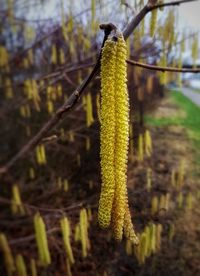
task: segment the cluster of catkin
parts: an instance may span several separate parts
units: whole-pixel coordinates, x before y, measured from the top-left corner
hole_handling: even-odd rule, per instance
[[[115,239],[121,240],[124,232],[126,237],[136,243],[138,243],[132,223],[128,203],[126,181],[127,183],[127,159],[128,151],[129,129],[129,103],[127,87],[127,74],[126,63],[127,49],[125,41],[121,33],[118,33],[115,41],[110,38],[106,41],[102,51],[101,68],[101,131],[100,135],[101,147],[100,153],[101,161],[102,184],[99,204],[98,217],[99,223],[102,228],[106,228],[111,225]]]

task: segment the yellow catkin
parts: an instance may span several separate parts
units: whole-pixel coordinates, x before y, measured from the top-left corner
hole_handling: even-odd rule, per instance
[[[65,63],[65,55],[63,49],[60,49],[59,54],[60,59],[60,63],[63,64]]]
[[[157,224],[156,227],[156,251],[159,251],[161,247],[161,237],[162,231],[163,229],[161,224]]]
[[[124,234],[126,238],[130,240],[136,245],[140,242],[139,241],[134,229],[133,226],[131,218],[130,210],[129,209],[128,203],[127,201],[126,205],[124,221]]]
[[[73,264],[75,262],[71,246],[70,239],[71,232],[69,220],[68,221],[67,217],[65,217],[60,220],[60,221],[62,233],[64,244],[64,245],[66,252],[68,258],[71,264]]]
[[[128,205],[127,190],[126,184],[127,178],[126,174],[127,168],[128,141],[129,137],[129,101],[126,81],[127,81],[126,59],[127,53],[127,46],[121,33],[118,33],[117,42],[111,40],[107,40],[103,49],[101,65],[101,93],[102,97],[101,108],[101,133],[100,137],[101,143],[101,162],[102,186],[99,204],[99,212],[98,214],[100,227],[108,227],[112,221],[112,229],[116,240],[122,240],[123,230],[126,237],[134,242],[136,241],[136,237],[131,220],[131,217]]]
[[[152,185],[152,172],[151,168],[147,168],[146,177],[146,187],[148,192],[150,192]]]
[[[74,239],[76,242],[80,240],[81,239],[80,236],[80,225],[78,224],[76,224],[75,228]]]
[[[18,185],[13,185],[12,190],[12,201],[11,206],[12,212],[13,214],[17,214],[24,215],[25,214],[25,210],[23,205],[22,202],[19,189]]]
[[[72,276],[71,267],[69,260],[67,258],[66,262],[67,276]]]
[[[58,64],[57,63],[57,52],[56,47],[54,44],[52,47],[51,60],[54,65]]]
[[[13,97],[13,90],[12,83],[11,79],[7,77],[5,80],[6,91],[6,95],[5,95],[7,99],[12,99]]]
[[[46,227],[42,218],[38,212],[34,217],[34,221],[35,235],[36,240],[39,254],[39,259],[42,266],[46,266],[50,264],[51,262],[51,258],[50,253],[48,248],[48,244],[46,232]]]
[[[144,231],[146,235],[146,240],[145,255],[147,257],[149,257],[151,253],[151,248],[150,233],[150,227],[148,226],[146,226],[144,230]]]
[[[92,213],[91,208],[88,208],[87,213],[88,217],[88,221],[92,221]]]
[[[174,224],[170,224],[169,231],[169,241],[171,242],[172,241],[175,234],[175,228]]]
[[[52,101],[51,100],[47,100],[47,110],[49,114],[53,114],[54,110],[54,105]]]
[[[44,145],[40,145],[36,147],[36,158],[37,162],[39,165],[43,165],[47,163],[46,156],[45,148]]]
[[[151,14],[150,30],[150,36],[153,37],[155,32],[156,25],[157,19],[157,9],[154,9]]]
[[[167,193],[165,196],[165,209],[168,211],[170,207],[170,193]]]
[[[146,247],[147,239],[146,234],[147,233],[143,232],[140,237],[139,250],[139,260],[140,264],[144,264],[146,256]]]
[[[144,159],[144,146],[143,135],[141,134],[139,134],[138,141],[138,159],[139,161],[143,161]]]
[[[4,66],[6,67],[8,63],[9,57],[8,51],[7,51],[6,47],[2,46],[0,46],[0,67],[4,67]]]
[[[31,276],[37,276],[38,275],[37,270],[36,263],[34,259],[31,259],[30,264],[30,266]]]
[[[127,189],[126,185],[127,179],[127,164],[129,137],[129,100],[127,86],[127,70],[126,63],[127,51],[127,47],[125,42],[122,36],[120,35],[117,42],[116,62],[115,67],[115,99],[115,159],[114,163],[115,171],[115,193],[113,207],[112,221],[113,225],[114,235],[116,239],[120,240],[122,239],[124,223],[124,219],[128,202],[127,197]]]
[[[32,181],[35,177],[35,171],[33,167],[30,167],[29,170],[29,176]]]
[[[114,87],[115,71],[115,67],[116,51],[117,49],[115,41],[107,40],[103,49],[101,63],[101,97],[102,95],[101,104],[101,131],[100,135],[101,145],[100,153],[101,159],[101,167],[102,183],[100,199],[99,204],[98,217],[99,223],[101,227],[105,228],[109,226],[111,221],[111,215],[113,203],[115,188],[115,173],[113,163],[114,165],[115,139],[115,92]]]
[[[160,82],[162,85],[166,85],[167,81],[167,72],[160,72],[158,73],[160,78]],[[167,66],[167,62],[166,57],[167,56],[163,55],[160,60],[159,63],[159,65],[165,67]]]
[[[13,273],[15,270],[15,265],[11,250],[6,237],[5,234],[1,233],[0,234],[0,248],[3,253],[5,265],[6,267],[7,273],[9,276],[13,275]]]
[[[41,101],[38,91],[38,86],[35,80],[32,80],[32,85],[31,90],[32,88],[31,92],[32,90],[32,99],[35,106],[35,108],[39,113],[40,109],[40,101]]]
[[[62,90],[62,86],[59,84],[57,87],[57,95],[58,97],[62,97],[63,91]]]
[[[63,189],[66,193],[68,191],[69,187],[69,183],[67,179],[64,179],[63,184]]]
[[[182,192],[179,192],[177,199],[178,203],[178,208],[182,208],[183,204],[183,196]]]
[[[34,58],[33,51],[32,47],[28,52],[28,59],[30,64],[32,65],[34,62]]]
[[[151,223],[150,226],[150,240],[151,250],[153,254],[156,250],[156,225],[153,223]]]
[[[88,235],[88,222],[87,213],[86,209],[82,209],[80,212],[80,236],[82,247],[82,256],[85,257],[86,257],[89,249],[90,249],[90,245]]]
[[[192,51],[193,65],[194,69],[196,66],[196,64],[197,62],[199,49],[198,44],[198,37],[197,35],[195,36],[194,37],[192,44]]]
[[[74,142],[75,141],[74,136],[74,131],[70,130],[68,133],[68,139],[70,142]]]
[[[179,189],[183,186],[185,174],[185,160],[181,160],[181,162],[180,162],[177,174],[177,179],[176,188]]]
[[[149,130],[146,130],[144,135],[145,141],[145,154],[149,157],[151,156],[152,152],[152,142],[151,135]]]
[[[20,276],[25,276],[29,275],[27,273],[26,267],[23,256],[19,254],[16,256],[16,265],[17,275]]]
[[[159,197],[155,196],[152,198],[151,205],[151,214],[154,215],[158,212],[158,198]]]
[[[86,95],[86,121],[87,127],[90,127],[91,125],[94,121],[93,113],[92,102],[92,98],[90,93]]]
[[[58,177],[57,182],[58,183],[56,183],[59,190],[63,189],[62,188],[62,178],[60,177]]]

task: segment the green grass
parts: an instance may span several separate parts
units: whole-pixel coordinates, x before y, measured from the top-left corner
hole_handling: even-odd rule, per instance
[[[174,90],[170,92],[170,96],[169,96],[172,101],[172,102],[176,104],[178,108],[177,110],[177,114],[173,117],[156,118],[152,116],[146,116],[146,122],[151,125],[158,126],[166,126],[175,125],[180,126],[185,128],[189,137],[190,138],[197,153],[197,161],[199,165],[200,163],[200,107],[199,107],[192,102],[179,91]],[[185,115],[185,116],[180,115],[180,111],[184,111]]]

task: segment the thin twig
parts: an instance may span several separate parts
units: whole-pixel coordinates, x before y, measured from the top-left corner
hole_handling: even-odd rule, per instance
[[[127,59],[126,62],[131,65],[140,67],[152,70],[161,71],[166,72],[164,71],[174,72],[189,73],[187,72],[196,73],[200,73],[200,68],[193,68],[195,69],[187,68],[183,68],[167,67],[162,67],[160,66],[147,64],[132,60]]]

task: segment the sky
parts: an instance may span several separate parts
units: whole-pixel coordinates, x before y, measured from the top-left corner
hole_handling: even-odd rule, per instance
[[[185,27],[189,26],[192,28],[199,29],[200,31],[200,2],[199,0],[191,3],[187,3],[183,4],[178,7],[179,11],[179,22],[180,20],[179,26],[181,27]]]
[[[196,0],[198,1],[193,1],[190,3],[185,3],[178,6],[179,16],[179,26],[180,28],[184,28],[189,26],[191,28],[200,29],[200,0]],[[56,17],[55,10],[56,3],[58,4],[62,1],[48,0],[45,5],[45,12],[39,13],[41,12],[35,12],[35,10],[27,15],[29,17],[37,18],[38,14],[41,18]],[[84,6],[90,7],[91,0],[86,0],[88,1],[82,0],[76,0],[75,2],[72,1],[74,6],[75,3],[77,6],[77,11],[84,2]],[[70,2],[70,0],[63,0],[64,6]],[[132,0],[126,0],[126,2],[130,4],[130,7],[134,1]],[[120,3],[121,0],[116,0],[116,4],[118,2]],[[172,1],[170,0],[163,0],[166,2]]]

